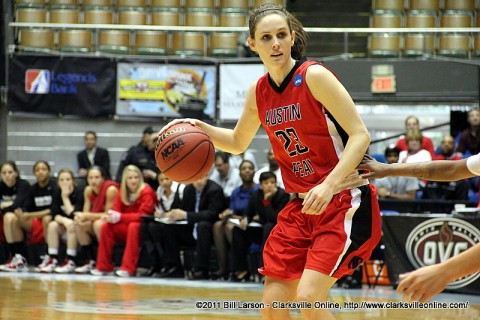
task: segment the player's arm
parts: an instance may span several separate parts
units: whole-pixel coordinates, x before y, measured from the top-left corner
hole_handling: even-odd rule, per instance
[[[328,183],[332,185],[333,189],[351,173],[361,161],[363,156],[369,145],[370,141],[370,136],[368,131],[356,109],[354,102],[344,87],[331,72],[322,66],[318,65],[314,65],[308,68],[306,79],[308,86],[311,92],[316,99],[321,102],[346,132],[349,137],[342,156],[339,162],[326,179],[324,183]]]
[[[309,66],[306,76],[306,81],[310,91],[317,101],[323,104],[329,112],[346,132],[349,137],[342,156],[338,163],[322,183],[307,192],[303,204],[302,212],[309,214],[320,214],[330,202],[334,193],[349,174],[353,172],[357,165],[361,162],[363,155],[367,149],[370,142],[370,135],[358,113],[354,103],[347,91],[343,86],[331,72],[322,66],[318,65]]]
[[[361,176],[365,178],[380,178],[388,176],[409,176],[432,181],[454,181],[474,177],[476,175],[470,171],[467,165],[467,159],[457,160],[439,160],[415,163],[401,163],[387,164],[378,162],[369,156],[365,156],[362,162],[357,168],[370,171]],[[471,157],[470,163],[474,166],[476,161],[479,163],[478,167],[480,168],[480,157],[476,156]]]

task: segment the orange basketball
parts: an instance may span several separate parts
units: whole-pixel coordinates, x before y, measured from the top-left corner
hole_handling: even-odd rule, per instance
[[[209,136],[201,129],[188,123],[179,123],[170,127],[160,135],[156,146],[155,155],[157,167],[170,179],[181,183],[191,183],[198,180],[208,174],[214,162],[215,154],[214,146]]]

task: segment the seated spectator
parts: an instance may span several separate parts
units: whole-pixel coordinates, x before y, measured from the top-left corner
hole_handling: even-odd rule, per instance
[[[422,182],[422,199],[439,200],[459,200],[464,201],[468,200],[468,184],[466,180],[460,180],[458,181],[444,182],[430,181]]]
[[[233,265],[235,270],[232,281],[243,281],[248,279],[249,275],[247,264],[247,253],[249,245],[254,242],[261,243],[262,252],[266,241],[271,231],[276,224],[278,213],[283,209],[290,199],[290,195],[283,189],[277,186],[276,174],[268,171],[260,174],[260,188],[252,193],[245,215],[240,221],[240,226],[233,229],[233,239],[232,243],[233,249]],[[253,227],[247,227],[251,221],[261,224],[263,228]]]
[[[213,226],[213,232],[214,240],[217,251],[218,270],[213,274],[213,278],[226,278],[229,272],[228,262],[229,252],[229,246],[231,248],[234,224],[228,223],[228,218],[240,219],[245,215],[245,211],[247,207],[253,191],[258,189],[258,185],[253,182],[253,176],[255,172],[254,164],[249,160],[243,160],[240,165],[240,176],[243,184],[232,191],[229,207],[219,214],[219,221],[215,222]]]
[[[142,140],[136,145],[132,146],[122,157],[117,172],[116,179],[117,183],[121,181],[124,168],[128,165],[136,165],[142,172],[144,181],[151,186],[154,191],[158,188],[157,174],[160,172],[156,165],[154,150],[158,139],[158,133],[154,131],[152,127],[146,127],[143,132]]]
[[[21,178],[17,167],[15,161],[7,161],[0,166],[0,243],[4,243],[6,241],[4,233],[3,222],[4,213],[13,212],[16,208],[21,207],[23,203],[28,195],[30,184],[25,180]]]
[[[212,242],[212,228],[213,224],[218,218],[218,214],[226,208],[224,192],[220,186],[206,177],[187,185],[184,190],[183,198],[179,208],[170,210],[162,216],[171,223],[160,224],[161,228],[160,233],[164,250],[164,256],[165,266],[158,276],[163,278],[168,277],[183,277],[184,273],[180,258],[180,250],[181,246],[196,246],[196,271],[192,274],[191,279],[208,279],[208,264]],[[186,224],[174,223],[179,221],[186,221]]]
[[[439,153],[435,153],[435,154],[432,160],[458,160],[462,159],[462,157],[457,155],[454,151],[455,151],[455,142],[453,137],[449,135],[445,135],[442,139],[441,143],[439,147]]]
[[[5,235],[10,253],[12,257],[8,263],[0,266],[0,271],[14,272],[17,271],[26,271],[28,267],[26,257],[26,239],[31,243],[42,243],[44,240],[44,231],[51,220],[51,208],[53,197],[57,187],[55,179],[51,178],[51,170],[47,161],[39,160],[33,165],[33,172],[37,181],[29,188],[28,195],[21,207],[17,207],[11,212],[4,213],[4,227]]]
[[[464,156],[473,155],[477,154],[480,150],[480,109],[473,109],[468,112],[467,122],[469,123],[469,127],[461,132],[456,151],[458,156]]]
[[[264,166],[256,171],[254,177],[254,182],[259,185],[259,178],[261,173],[268,171],[272,172],[276,175],[278,187],[284,188],[284,185],[279,166],[274,157],[273,150],[271,149],[270,148],[267,154],[267,159],[268,163]]]
[[[420,130],[420,123],[418,117],[411,115],[405,119],[405,129],[407,132],[411,129]],[[434,145],[432,140],[424,135],[422,135],[422,140],[421,149],[427,150],[430,154],[432,158],[435,154],[435,150]],[[404,151],[408,150],[407,139],[406,141],[406,136],[401,138],[397,141],[397,147],[401,150],[399,151]]]
[[[379,198],[401,199],[416,199],[416,193],[419,188],[419,183],[418,179],[409,177],[397,176],[390,176],[385,178],[375,179],[373,182],[377,189],[377,193]],[[392,145],[385,148],[385,158],[388,163],[397,163],[399,158],[400,151],[398,147]]]
[[[144,182],[142,173],[139,168],[133,165],[127,165],[123,171],[120,191],[116,194],[114,205],[102,218],[105,222],[101,228],[96,269],[89,271],[94,275],[102,275],[110,273],[114,271],[113,258],[113,250],[116,242],[126,243],[120,268],[116,270],[115,275],[123,277],[135,276],[140,253],[140,225],[142,215],[153,215],[157,201],[156,193],[149,185]]]
[[[238,167],[231,167],[229,162],[230,154],[222,151],[217,151],[215,154],[214,166],[215,168],[211,173],[209,179],[215,182],[222,187],[225,196],[228,202],[232,192],[235,188],[239,187],[242,183],[239,173]]]
[[[82,212],[76,212],[74,220],[76,236],[85,259],[84,265],[75,268],[75,273],[79,273],[83,274],[88,273],[95,267],[95,256],[93,245],[94,238],[98,241],[100,237],[100,230],[103,223],[102,215],[107,213],[112,207],[119,188],[118,184],[114,181],[107,179],[103,168],[96,166],[92,166],[87,173],[87,181],[88,185],[85,187],[83,195],[84,199],[84,204]]]
[[[421,148],[422,142],[423,137],[421,133],[418,129],[408,129],[405,138],[407,142],[408,149],[400,152],[399,157],[399,163],[411,163],[428,161],[432,160],[431,154],[426,150]]]
[[[89,168],[96,165],[102,167],[105,171],[107,178],[110,179],[110,160],[108,150],[97,146],[97,134],[93,131],[87,131],[84,137],[85,149],[81,151],[77,154],[78,171],[79,177],[86,177]]]
[[[145,274],[148,276],[158,277],[163,266],[164,268],[162,259],[163,251],[161,239],[161,223],[153,219],[155,217],[159,218],[163,217],[165,213],[175,208],[179,208],[181,202],[183,197],[183,192],[186,185],[171,180],[162,173],[159,173],[158,178],[159,186],[157,190],[157,195],[158,203],[155,209],[154,215],[151,219],[147,217],[143,219],[140,232],[142,240],[147,244],[147,249],[153,259],[153,264],[150,270]]]
[[[48,225],[47,240],[48,249],[47,253],[43,258],[43,262],[33,270],[37,272],[48,273],[54,272],[59,273],[68,273],[73,272],[76,266],[75,262],[78,243],[75,232],[74,221],[74,213],[83,210],[83,190],[74,185],[74,174],[72,170],[64,168],[58,172],[57,179],[58,188],[54,194],[51,208],[52,220]],[[61,266],[57,266],[58,262],[58,256],[60,244],[60,238],[66,235],[67,243],[66,258]]]
[[[422,191],[422,199],[439,200],[469,200],[469,180],[460,180],[458,181],[447,182],[425,181],[421,181]],[[454,152],[454,138],[450,135],[443,137],[440,147],[440,154],[436,154],[433,160],[459,160],[463,159]],[[476,180],[472,178],[472,183],[476,181]],[[478,190],[477,186],[474,191]]]

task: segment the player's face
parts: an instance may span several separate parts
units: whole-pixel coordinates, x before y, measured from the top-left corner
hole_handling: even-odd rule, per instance
[[[99,170],[94,169],[90,169],[88,172],[87,180],[89,185],[95,190],[98,191],[103,183],[104,183],[104,179],[101,174]]]
[[[43,163],[39,163],[35,166],[34,170],[34,174],[38,182],[42,183],[48,180],[50,176],[50,171],[48,167]]]
[[[291,56],[291,50],[294,40],[294,33],[290,31],[286,18],[277,14],[270,14],[260,19],[257,23],[255,33],[255,39],[249,39],[249,43],[252,50],[258,53],[261,59],[265,64],[270,65],[278,64],[282,65],[290,62]]]
[[[243,182],[249,182],[253,181],[253,177],[255,172],[254,168],[252,164],[248,162],[244,162],[240,167],[240,176]]]
[[[127,189],[131,192],[135,192],[138,190],[140,183],[140,176],[138,172],[134,171],[129,171],[128,173],[127,171],[126,184]]]
[[[15,183],[18,176],[17,172],[13,169],[13,167],[8,164],[6,164],[2,166],[1,171],[1,179],[8,187],[12,187]]]
[[[63,172],[58,176],[57,181],[58,179],[58,184],[61,189],[68,188],[73,186],[73,179],[72,175],[68,172]]]

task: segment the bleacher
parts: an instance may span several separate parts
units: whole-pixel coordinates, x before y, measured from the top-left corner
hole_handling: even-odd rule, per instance
[[[478,33],[463,32],[462,28],[473,28],[480,27],[480,16],[478,15],[479,3],[473,0],[373,0],[370,21],[370,28],[410,28],[415,31],[406,33],[388,32],[376,33],[369,36],[368,54],[372,57],[414,57],[426,54],[436,54],[444,56],[463,58],[477,58],[480,53],[480,38]],[[428,33],[422,28],[436,28],[435,32]],[[414,30],[420,28],[421,31]]]
[[[215,27],[246,28],[250,9],[263,3],[276,1],[246,0],[132,0],[17,0],[14,7],[15,22],[29,24],[36,23],[59,24],[58,28],[53,27],[47,28],[31,26],[18,28],[16,43],[20,51],[32,51],[90,53],[94,52],[115,54],[160,55],[176,55],[224,57],[238,57],[238,47],[245,39],[240,32],[204,32],[203,28]],[[150,30],[141,26],[185,27],[173,32]],[[188,31],[188,27],[199,27],[194,31]]]

